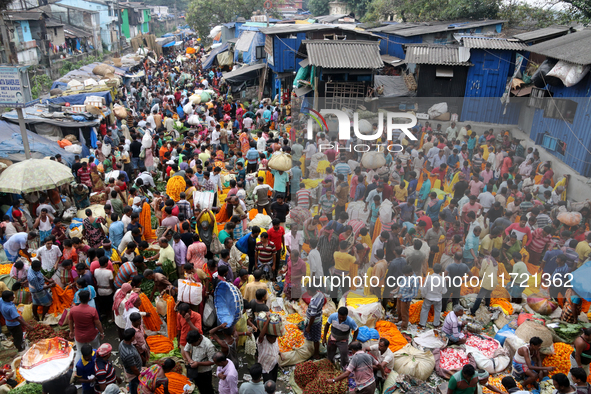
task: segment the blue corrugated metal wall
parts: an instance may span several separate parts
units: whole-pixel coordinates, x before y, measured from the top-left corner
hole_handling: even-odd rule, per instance
[[[543,135],[547,132],[553,137],[565,142],[567,146],[564,154],[547,149],[551,153],[571,167],[583,176],[591,176],[591,154],[587,151],[591,149],[591,77],[589,73],[583,80],[576,85],[569,88],[563,86],[559,87],[549,86],[554,95],[554,99],[570,99],[578,104],[574,119],[572,124],[561,119],[545,118],[543,109],[536,110],[534,117],[530,136],[537,144],[541,144]]]
[[[270,67],[273,71],[278,73],[285,72],[296,71],[300,68],[298,63],[302,60],[296,61],[296,52],[298,51],[302,41],[306,39],[306,33],[298,33],[296,38],[280,38],[276,36],[273,36],[273,63]]]
[[[407,37],[401,37],[396,35],[381,33],[377,33],[380,37],[384,37],[380,40],[380,54],[385,55],[389,55],[397,57],[401,59],[405,59],[405,54],[403,44],[420,43],[423,41],[421,36]]]
[[[515,52],[510,51],[486,50],[470,49],[470,62],[475,65],[469,67],[466,85],[464,102],[460,119],[464,121],[473,121],[506,124],[517,124],[519,119],[520,104],[511,103],[505,107],[498,98],[503,95],[507,79],[514,72]]]

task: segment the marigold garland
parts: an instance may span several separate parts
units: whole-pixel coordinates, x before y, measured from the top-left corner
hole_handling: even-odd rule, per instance
[[[162,298],[166,301],[167,305],[167,332],[168,338],[172,341],[176,337],[177,331],[177,314],[175,310],[175,302],[173,297],[168,294],[164,294]]]
[[[279,348],[280,352],[287,352],[301,347],[304,343],[304,337],[303,332],[298,329],[294,324],[287,323],[285,326],[285,334],[278,338]]]
[[[385,338],[389,340],[390,344],[389,349],[394,352],[401,349],[409,343],[400,332],[394,323],[387,321],[378,321],[375,326],[376,329],[380,335],[380,338]]]
[[[3,275],[10,274],[10,272],[13,266],[13,264],[0,264],[0,275]]]
[[[154,331],[159,331],[161,327],[162,322],[156,310],[148,298],[144,293],[140,293],[139,297],[141,301],[141,305],[139,306],[139,310],[150,314],[150,316],[145,316],[143,319],[145,325],[149,330]]]
[[[139,219],[139,223],[142,227],[144,229],[143,236],[146,241],[150,241],[156,239],[156,235],[154,230],[152,229],[151,218],[151,210],[150,205],[146,202],[144,202],[140,215]]]
[[[170,372],[165,375],[168,379],[168,389],[170,394],[184,394],[184,386],[188,384],[191,385],[191,381],[185,376],[181,374],[173,372]],[[155,394],[164,394],[164,387],[161,385],[156,389]]]
[[[561,342],[554,343],[554,354],[546,356],[541,364],[545,367],[552,366],[556,367],[555,371],[550,371],[549,374],[550,377],[557,373],[561,373],[568,374],[570,370],[571,366],[570,357],[573,350],[572,346]]]
[[[174,176],[167,181],[166,191],[167,195],[177,203],[180,199],[180,193],[186,191],[186,183],[183,177],[178,176]]]
[[[172,341],[166,337],[161,335],[153,335],[147,337],[146,341],[149,346],[152,353],[163,354],[168,353],[174,349],[174,345]]]

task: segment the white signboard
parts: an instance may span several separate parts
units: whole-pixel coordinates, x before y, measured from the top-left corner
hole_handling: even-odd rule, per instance
[[[18,67],[2,66],[0,69],[0,107],[9,107],[13,108],[20,107],[24,107],[27,101],[24,94],[21,79],[21,74]]]

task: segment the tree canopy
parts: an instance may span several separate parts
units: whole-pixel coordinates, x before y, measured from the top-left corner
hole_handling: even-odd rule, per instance
[[[192,0],[189,4],[187,16],[187,20],[190,26],[198,32],[200,37],[206,37],[214,26],[232,21],[239,17],[243,17],[249,19],[254,11],[263,9],[264,0]]]

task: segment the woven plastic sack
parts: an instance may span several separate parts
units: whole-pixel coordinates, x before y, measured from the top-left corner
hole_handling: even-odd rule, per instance
[[[261,228],[262,229],[269,229],[271,225],[272,221],[271,217],[267,215],[258,213],[254,219],[250,221],[249,225],[250,227],[257,226]]]
[[[105,76],[105,75],[114,73],[115,69],[115,68],[106,64],[100,64],[96,66],[95,67],[92,72],[96,75]]]
[[[386,164],[386,160],[383,152],[364,152],[361,162],[364,167],[368,169],[376,169],[381,167]]]
[[[220,282],[217,286],[214,292],[215,307],[219,325],[225,323],[230,327],[237,323],[243,312],[244,308],[242,295],[237,287],[227,282]]]
[[[205,103],[211,100],[210,94],[204,91],[200,95],[201,102]]]
[[[496,350],[492,358],[486,357],[481,351],[474,347],[466,346],[467,352],[471,354],[476,362],[478,368],[483,369],[490,373],[490,374],[494,374],[503,371],[509,364],[511,360],[508,356],[505,350],[501,346]]]
[[[431,351],[422,351],[409,344],[404,347],[393,354],[394,360],[394,369],[400,374],[405,374],[426,381],[434,370],[435,366],[435,360]]]
[[[203,318],[202,322],[204,326],[209,327],[213,327],[216,322],[216,311],[214,306],[214,302],[212,297],[208,297],[208,298],[204,307]]]
[[[570,87],[575,85],[581,81],[590,70],[590,65],[583,66],[570,63],[561,60],[556,63],[556,65],[548,72],[547,76],[555,77],[560,79],[563,83],[565,87]]]
[[[389,223],[392,221],[393,209],[392,210],[393,204],[388,200],[386,200],[381,203],[379,210],[379,218],[382,224]]]
[[[362,201],[358,201],[354,202],[350,202],[347,207],[347,212],[349,216],[350,220],[358,220],[364,223],[366,223],[370,213],[369,210],[365,212],[365,203]]]
[[[127,115],[127,111],[124,107],[117,105],[115,105],[113,109],[113,112],[116,114],[114,115],[120,119],[127,119],[128,113]]]
[[[272,156],[268,163],[268,167],[275,170],[282,171],[289,171],[293,167],[292,162],[292,158],[290,154],[284,153],[277,153]]]
[[[533,311],[542,315],[550,315],[553,311],[557,309],[558,305],[553,301],[541,294],[537,293],[527,297],[527,304]]]
[[[200,95],[196,94],[194,94],[189,97],[190,102],[194,104],[199,104],[201,103],[201,99]]]
[[[551,331],[545,326],[533,320],[528,320],[521,324],[515,331],[515,335],[525,342],[529,344],[530,339],[535,336],[542,339],[542,348],[549,347],[553,345],[553,339]]]
[[[201,209],[210,209],[213,207],[213,203],[215,195],[214,193],[208,192],[200,192],[196,191],[194,192],[193,193],[193,203],[196,208],[198,203]]]
[[[179,280],[178,285],[178,299],[191,305],[199,305],[202,301],[202,292],[203,288],[201,283],[198,283],[187,280]]]

